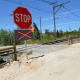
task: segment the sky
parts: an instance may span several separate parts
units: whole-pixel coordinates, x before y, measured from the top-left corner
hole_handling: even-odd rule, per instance
[[[70,3],[65,4],[63,8],[62,6],[57,12],[55,15],[56,26],[56,30],[61,30],[65,31],[68,30],[68,31],[72,30],[70,31],[74,30],[78,30],[80,26],[80,0],[0,0],[0,28],[6,29],[9,30],[9,29],[12,30],[16,30],[17,26],[14,22],[13,20],[13,16],[9,15],[14,13],[12,12],[19,6],[24,7],[28,9],[32,16],[32,22],[34,21],[39,29],[40,29],[40,15],[41,17],[41,23],[42,33],[46,32],[45,31],[45,29],[49,29],[49,31],[53,31],[54,30],[54,26],[53,13],[53,5],[48,4],[54,2],[58,1],[57,2],[55,5],[55,6],[70,1]],[[59,8],[57,7],[56,6],[55,11]],[[33,25],[34,24],[30,25],[33,26]],[[48,2],[50,3],[45,3]]]

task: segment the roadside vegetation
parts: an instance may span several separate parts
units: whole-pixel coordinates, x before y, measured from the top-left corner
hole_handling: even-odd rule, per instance
[[[12,44],[15,43],[18,45],[24,44],[24,41],[21,41],[15,42],[15,35],[14,30],[10,31],[12,30],[6,30],[2,28],[0,30],[0,46],[14,45]],[[57,30],[56,33],[57,40],[63,39],[67,39],[69,34],[70,34],[74,37],[76,37],[80,35],[80,27],[78,31],[77,30],[71,31],[67,31],[63,32],[62,30]],[[27,40],[27,44],[34,44],[39,43],[37,44],[41,43],[41,42],[40,38],[41,40],[40,36],[40,32],[36,24],[36,23],[33,22],[33,27],[34,25],[35,29],[33,36],[33,39],[31,40]],[[45,33],[42,33],[42,41],[43,43],[53,41],[55,39],[54,36],[54,34],[55,36],[54,31],[49,31],[49,29],[45,29]],[[19,28],[16,29],[19,30]]]

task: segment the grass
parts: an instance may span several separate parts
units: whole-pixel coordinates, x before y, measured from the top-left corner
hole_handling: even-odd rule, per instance
[[[49,36],[45,35],[42,40],[42,43],[51,42],[54,40],[55,40],[54,36],[49,35],[51,36]],[[41,44],[41,40],[27,40],[27,44]],[[61,37],[57,38],[56,39],[59,40],[64,39],[68,39],[68,35],[64,36]],[[72,37],[77,37],[79,35],[72,35]],[[0,45],[0,47],[2,46],[4,45]]]
[[[27,44],[40,44],[42,42],[39,40],[27,40]]]
[[[51,42],[54,40],[55,40],[54,36],[44,36],[42,42],[42,43]],[[41,41],[39,40],[27,40],[27,44],[41,44]],[[64,36],[63,36],[55,39],[57,39],[57,40],[68,39],[68,35]],[[77,35],[72,35],[72,37],[77,37]]]
[[[14,55],[10,55],[11,62],[15,61],[14,60]]]
[[[68,37],[66,36],[61,37],[57,38],[57,40],[68,39]]]
[[[31,49],[27,54],[29,55],[33,53]]]
[[[24,52],[19,52],[18,54],[19,58],[23,53]]]

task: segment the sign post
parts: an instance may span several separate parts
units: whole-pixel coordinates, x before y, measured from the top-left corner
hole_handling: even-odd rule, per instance
[[[27,47],[26,40],[30,39],[34,38],[33,37],[33,34],[31,30],[29,30],[30,25],[31,27],[32,21],[32,17],[30,13],[27,8],[21,7],[20,6],[16,8],[13,12],[14,23],[21,29],[23,30],[15,30],[15,37],[16,41],[18,41],[25,40],[25,50],[26,58],[28,61],[27,51]]]
[[[25,49],[26,59],[28,60],[27,52],[27,48],[26,39],[25,42]]]

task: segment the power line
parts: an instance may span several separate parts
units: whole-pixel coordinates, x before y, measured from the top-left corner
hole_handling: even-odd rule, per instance
[[[57,1],[55,2],[50,2],[43,0],[38,0],[43,2],[46,3],[47,3],[51,5],[57,3]]]
[[[80,18],[80,16],[76,15],[75,13],[68,9],[63,6],[63,8],[64,8],[70,12],[77,17]]]
[[[59,15],[59,17],[61,17],[71,19],[76,21],[78,20],[70,17],[64,16]]]
[[[50,12],[40,9],[34,7],[28,6],[26,6],[37,10],[43,11],[48,13],[52,13],[52,14],[54,13]],[[27,5],[22,4],[22,0],[21,1],[21,3],[15,2],[8,0],[4,0],[12,3],[19,4],[25,6]],[[77,15],[72,12],[74,11],[71,11],[64,7],[66,9],[71,13],[73,13],[75,16],[80,17],[78,16]],[[69,17],[65,17],[63,18],[73,19],[71,20],[76,20],[77,22],[77,20]],[[50,3],[46,1],[45,3]],[[38,0],[41,1],[43,0]],[[59,16],[61,16],[60,14]],[[12,14],[11,13],[11,15],[12,15]]]
[[[24,4],[13,2],[14,1],[4,0],[7,1],[14,3],[23,5]],[[66,18],[70,19],[75,20],[75,19],[68,17],[63,17]],[[70,14],[72,11],[70,12],[69,10]],[[10,14],[11,16],[13,15],[11,14]],[[61,16],[60,14],[59,16]],[[21,0],[21,1],[22,1],[23,0]],[[8,14],[8,16],[9,16],[9,15]]]
[[[38,0],[46,3],[49,3],[50,5],[50,2],[41,0]]]
[[[63,17],[66,18],[71,19],[77,21],[76,19],[68,17]]]
[[[4,0],[6,1],[17,4],[25,6],[31,8],[38,10],[49,13],[53,13],[45,10],[44,10],[37,8],[30,6],[25,5],[21,3],[16,2],[8,0]]]
[[[28,7],[39,10],[41,10],[41,11],[53,14],[52,12],[47,11],[40,9],[34,7],[28,6],[26,7]],[[12,3],[19,4],[25,6],[26,6],[26,5],[16,2],[15,2],[8,0],[4,0]],[[73,11],[67,10],[71,13],[73,13]],[[39,0],[41,1],[43,0]],[[61,14],[63,14],[62,12]],[[22,3],[22,0],[21,1]],[[67,13],[66,12],[66,14],[67,14]],[[78,16],[77,15],[77,17],[78,17]]]
[[[72,12],[79,11],[80,9],[76,10],[72,10],[70,13],[70,11],[61,13],[60,14],[56,14],[56,15],[67,14],[71,13]]]

